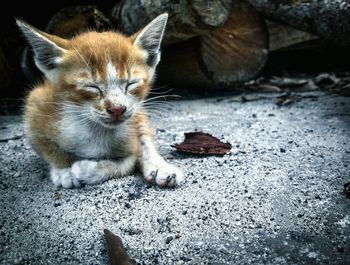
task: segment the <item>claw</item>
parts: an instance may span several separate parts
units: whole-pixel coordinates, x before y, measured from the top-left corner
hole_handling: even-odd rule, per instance
[[[151,174],[151,176],[154,183],[156,180],[156,178],[158,174],[159,169],[155,170],[157,171],[152,171]]]
[[[176,179],[176,174],[170,174],[172,175],[168,175],[166,180],[166,184],[168,184],[174,180]]]
[[[158,173],[158,170],[154,170],[156,171],[152,171],[149,176],[146,177],[146,181],[149,183],[154,183],[156,182],[156,178]]]
[[[145,175],[146,177],[146,181],[151,184],[155,184],[160,187],[174,187],[180,184],[183,178],[182,175],[181,171],[174,166],[173,166],[169,164],[164,164],[159,166],[157,170],[156,166],[158,165],[155,165],[153,169],[152,167]]]

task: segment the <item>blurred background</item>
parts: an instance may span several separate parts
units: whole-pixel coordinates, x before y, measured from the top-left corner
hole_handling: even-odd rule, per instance
[[[345,1],[286,1],[274,0],[270,1],[254,0],[190,1],[172,1],[168,0],[150,1],[131,0],[123,1],[74,1],[68,3],[56,1],[44,6],[34,2],[14,3],[1,11],[0,66],[0,98],[21,98],[32,84],[41,78],[41,74],[33,64],[31,52],[15,25],[14,18],[20,18],[40,29],[59,36],[69,38],[87,29],[100,31],[109,30],[117,30],[127,34],[132,34],[145,25],[160,13],[169,12],[169,21],[164,40],[162,61],[158,68],[157,86],[167,89],[173,88],[179,95],[220,93],[246,91],[281,92],[293,90],[304,90],[323,89],[327,84],[327,89],[334,89],[348,95],[349,48],[350,42],[349,2]]]

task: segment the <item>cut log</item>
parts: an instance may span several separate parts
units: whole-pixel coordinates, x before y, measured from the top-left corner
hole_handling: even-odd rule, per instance
[[[227,87],[239,82],[243,82],[255,77],[265,64],[268,53],[268,33],[264,19],[260,15],[250,4],[243,0],[237,0],[234,4],[228,20],[222,27],[206,35],[199,37],[180,43],[165,47],[159,69],[160,84],[170,84],[177,87],[218,88]]]
[[[120,31],[127,34],[133,34],[149,23],[153,19],[160,14],[166,12],[169,14],[169,18],[166,32],[164,38],[164,43],[167,44],[185,40],[195,36],[203,34],[225,24],[229,16],[231,8],[232,0],[212,0],[208,1],[202,0],[193,0],[195,1],[181,0],[176,1],[170,0],[157,0],[153,1],[147,0],[121,0],[113,9],[111,15],[111,19]]]
[[[262,12],[265,17],[294,27],[301,30],[312,33],[332,41],[340,45],[349,46],[350,44],[350,2],[347,0],[295,0],[248,0],[251,4],[255,6],[258,11]]]
[[[107,30],[112,28],[112,24],[106,16],[94,6],[75,6],[62,9],[53,16],[49,22],[46,28],[46,32],[66,38],[70,38],[79,33],[87,30],[88,29],[99,31]]]
[[[280,49],[289,47],[294,45],[303,43],[318,39],[319,37],[313,34],[307,32],[301,31],[289,26],[276,22],[270,20],[266,20],[268,28],[269,34],[269,48],[270,52],[272,52]]]

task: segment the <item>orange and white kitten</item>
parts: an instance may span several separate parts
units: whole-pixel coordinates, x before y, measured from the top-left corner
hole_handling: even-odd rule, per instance
[[[159,154],[155,146],[147,114],[143,106],[153,80],[155,69],[160,59],[160,46],[168,16],[167,14],[162,14],[141,30],[130,37],[114,32],[86,32],[69,39],[65,39],[42,32],[21,21],[16,22],[33,49],[35,63],[45,76],[45,80],[31,91],[26,100],[24,118],[27,137],[35,150],[51,164],[50,176],[55,186],[66,188],[79,187],[85,184],[97,184],[113,178],[124,176],[132,172],[135,166],[139,165],[146,180],[161,186],[176,186],[183,180],[183,175],[178,168],[166,162]]]

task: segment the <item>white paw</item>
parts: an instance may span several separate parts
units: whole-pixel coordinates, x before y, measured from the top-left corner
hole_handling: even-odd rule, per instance
[[[56,187],[70,188],[79,187],[81,186],[79,181],[76,179],[74,177],[71,173],[71,168],[60,169],[52,168],[50,172],[50,176],[53,183]]]
[[[97,167],[99,162],[86,160],[80,160],[82,161],[78,161],[73,164],[71,169],[71,173],[74,179],[76,179],[79,183],[83,184],[87,184],[89,185],[101,183],[103,181],[104,177],[99,171]]]
[[[173,187],[179,185],[183,182],[183,174],[179,168],[168,163],[164,162],[163,163],[149,167],[147,171],[146,169],[144,176],[145,174],[146,181],[150,183],[154,183],[162,187]]]

